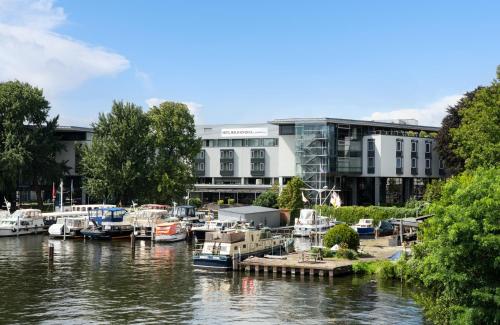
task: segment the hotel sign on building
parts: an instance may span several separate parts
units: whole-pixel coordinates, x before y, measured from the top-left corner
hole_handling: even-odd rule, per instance
[[[253,137],[264,137],[268,136],[268,129],[266,128],[232,128],[228,129],[221,129],[221,137],[246,137],[244,138]]]

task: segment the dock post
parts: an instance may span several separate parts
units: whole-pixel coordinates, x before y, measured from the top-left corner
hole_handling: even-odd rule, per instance
[[[403,244],[403,221],[404,220],[400,219],[399,231],[400,235],[400,242],[402,246]]]
[[[282,275],[285,276],[286,276],[287,271],[287,267],[286,266],[282,266]]]
[[[250,265],[246,265],[245,268],[245,272],[249,272],[250,274]]]
[[[65,216],[64,220],[63,231],[63,239],[65,242],[66,236],[66,231],[67,219]]]
[[[133,232],[131,235],[131,250],[132,258],[135,258],[135,235]]]
[[[320,269],[319,272],[319,277],[323,277],[324,275],[324,270]]]
[[[49,244],[49,253],[48,251],[49,257],[49,264],[51,265],[53,264],[54,254],[54,246],[53,244]]]
[[[277,267],[275,266],[273,266],[273,273],[277,273]]]
[[[259,274],[260,269],[259,266],[260,265],[255,265],[254,268],[256,274]]]
[[[334,274],[333,270],[329,270],[328,274],[329,272],[329,277],[332,278],[333,278]]]

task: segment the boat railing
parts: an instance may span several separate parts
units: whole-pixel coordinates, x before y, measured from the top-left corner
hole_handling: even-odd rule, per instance
[[[200,254],[202,253],[204,244],[200,243],[202,244],[195,244],[193,251],[193,255],[196,256],[202,255]]]

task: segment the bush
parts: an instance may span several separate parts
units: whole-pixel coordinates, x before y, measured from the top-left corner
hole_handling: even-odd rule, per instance
[[[414,217],[417,211],[418,207],[413,208],[393,207],[370,206],[366,207],[360,206],[345,206],[337,208],[332,207],[322,206],[321,209],[321,215],[337,219],[335,220],[345,222],[349,224],[355,224],[361,219],[373,219],[375,227],[380,221],[393,218],[400,219],[398,218]],[[318,206],[315,210],[319,211]]]
[[[253,205],[271,208],[278,208],[278,193],[273,190],[269,190],[262,193],[253,201]]]
[[[196,198],[191,198],[189,201],[189,203],[197,208],[200,208],[202,204],[202,202],[200,198],[194,197]]]
[[[218,204],[219,206],[224,204],[224,200],[218,200],[217,202],[217,206]]]
[[[357,254],[355,250],[347,248],[340,248],[336,253],[336,257],[338,258],[342,258],[352,260],[356,259],[358,255]]]
[[[359,244],[359,237],[358,233],[351,228],[345,224],[339,224],[328,230],[323,238],[323,242],[326,247],[330,248],[336,244],[340,245],[344,244],[350,249],[357,251]]]
[[[235,203],[235,199],[230,198],[227,200],[229,205],[233,205]]]

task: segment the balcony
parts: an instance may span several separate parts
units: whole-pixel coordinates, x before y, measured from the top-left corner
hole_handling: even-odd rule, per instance
[[[432,175],[432,169],[430,168],[426,168],[425,171],[425,175],[430,176]]]

